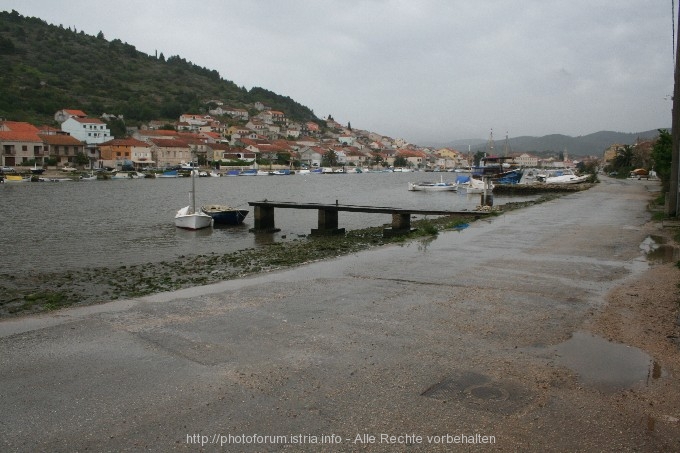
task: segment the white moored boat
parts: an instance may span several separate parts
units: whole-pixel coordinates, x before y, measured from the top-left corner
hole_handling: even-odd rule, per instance
[[[213,218],[209,215],[201,211],[196,211],[195,194],[195,179],[197,177],[192,170],[190,177],[192,181],[191,198],[191,204],[178,210],[175,219],[175,225],[180,228],[192,230],[196,230],[206,228],[211,226],[213,222]]]
[[[440,182],[424,182],[416,183],[408,182],[408,190],[411,191],[457,191],[457,184],[450,182],[444,182],[442,176],[440,176]]]

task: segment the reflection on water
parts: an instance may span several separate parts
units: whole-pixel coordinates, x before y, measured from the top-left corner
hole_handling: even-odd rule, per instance
[[[659,236],[651,235],[646,238],[640,245],[641,250],[645,253],[646,257],[649,262],[662,264],[675,262],[680,259],[680,251],[677,247],[665,243],[665,239]]]
[[[213,203],[249,208],[250,212],[243,225],[235,227],[221,227],[191,232],[176,228],[173,221],[176,211],[190,201],[190,180],[186,178],[146,179],[90,182],[36,183],[0,186],[0,206],[4,256],[17,258],[0,260],[0,273],[19,274],[23,272],[61,270],[76,268],[120,266],[170,260],[184,255],[221,253],[262,246],[277,241],[289,241],[304,237],[317,226],[318,216],[315,210],[277,209],[274,214],[280,232],[266,235],[249,233],[248,229],[252,227],[253,212],[246,202],[264,200],[328,203],[337,200],[341,204],[406,207],[425,209],[453,210],[474,209],[480,202],[479,195],[448,193],[411,192],[406,189],[408,181],[433,180],[433,173],[377,173],[371,174],[322,175],[203,178],[197,180],[197,205]],[[349,230],[383,225],[392,221],[390,215],[341,212],[338,225]],[[495,204],[532,199],[537,197],[509,197],[495,196]],[[455,179],[455,173],[447,173],[443,180]]]
[[[586,332],[575,332],[569,340],[556,346],[556,350],[558,363],[571,369],[577,373],[581,381],[606,392],[628,387],[645,381],[651,375],[654,380],[661,376],[661,370],[658,364],[652,361],[651,357],[640,349],[622,344],[614,343]]]

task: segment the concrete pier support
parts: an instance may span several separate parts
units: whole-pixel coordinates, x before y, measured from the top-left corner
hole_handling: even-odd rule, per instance
[[[346,229],[338,229],[338,210],[318,209],[318,229],[311,229],[311,235],[315,236],[344,234]]]
[[[254,206],[254,227],[249,230],[250,232],[261,233],[268,233],[280,231],[281,230],[275,227],[274,207],[264,206]]]
[[[388,229],[383,229],[383,236],[386,237],[397,235],[408,234],[411,228],[410,221],[411,213],[392,213],[392,227]]]

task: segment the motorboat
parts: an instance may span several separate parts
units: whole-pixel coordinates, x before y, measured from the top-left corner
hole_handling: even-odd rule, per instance
[[[573,170],[569,169],[564,169],[562,170],[554,170],[541,174],[537,175],[536,178],[539,182],[543,182],[547,184],[576,184],[586,182],[589,176],[579,176],[575,174]]]
[[[235,208],[229,206],[212,204],[210,205],[204,205],[200,208],[202,212],[211,216],[215,224],[237,225],[242,223],[249,211],[248,210]]]
[[[460,192],[470,194],[481,194],[485,192],[489,192],[493,191],[494,186],[493,182],[488,179],[477,179],[470,176],[461,175],[457,177],[456,182]]]
[[[30,182],[31,178],[30,177],[26,177],[19,175],[5,175],[4,178],[3,182],[8,183],[13,183]]]
[[[409,182],[408,185],[408,191],[448,191],[452,192],[457,191],[457,184],[450,182],[444,182],[442,177],[440,177],[440,182],[421,182],[417,183]]]
[[[179,177],[179,173],[178,170],[168,170],[156,176],[159,178],[175,178]]]

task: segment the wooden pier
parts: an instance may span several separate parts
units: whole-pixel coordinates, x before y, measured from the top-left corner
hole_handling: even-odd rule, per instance
[[[477,218],[489,215],[489,212],[465,211],[429,210],[405,208],[369,206],[353,205],[333,204],[284,202],[265,201],[248,202],[249,205],[254,207],[254,227],[249,230],[256,233],[268,233],[280,231],[275,225],[275,218],[274,214],[275,208],[296,209],[318,209],[318,228],[311,230],[311,235],[332,235],[345,233],[345,228],[338,228],[338,215],[339,211],[387,214],[392,214],[392,227],[383,231],[383,236],[389,236],[409,233],[411,229],[411,215],[460,216],[473,216]]]

